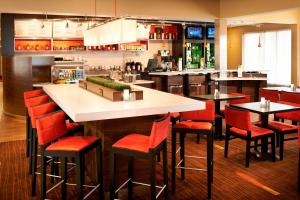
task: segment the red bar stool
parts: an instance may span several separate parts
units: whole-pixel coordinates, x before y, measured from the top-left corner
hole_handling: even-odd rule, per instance
[[[40,96],[32,97],[25,100],[25,102],[26,112],[28,116],[28,120],[27,121],[29,122],[28,126],[29,130],[27,134],[28,134],[28,140],[26,143],[28,142],[28,147],[25,148],[28,148],[30,162],[29,160],[29,172],[31,175],[32,171],[32,142],[33,140],[32,135],[31,118],[29,111],[29,108],[33,106],[49,102],[50,99],[49,99],[48,95],[42,95]]]
[[[277,90],[273,90],[263,89],[261,88],[259,91],[259,93],[260,97],[264,97],[266,100],[270,100],[272,102],[278,102],[280,99],[280,95],[278,91]]]
[[[185,112],[180,113],[181,121],[175,125],[172,129],[172,193],[175,194],[176,172],[177,168],[181,169],[181,179],[184,180],[185,178],[185,170],[207,171],[207,177],[208,197],[210,200],[211,196],[211,184],[213,180],[213,134],[212,130],[213,122],[215,118],[215,107],[213,101],[206,101],[206,109],[204,110]],[[186,134],[190,133],[200,135],[207,135],[207,169],[201,169],[197,168],[185,167],[185,157],[201,159],[205,159],[205,157],[191,156],[185,155],[185,148],[184,141]],[[176,154],[179,150],[176,150],[176,136],[178,132],[180,135],[180,162],[176,165]]]
[[[256,140],[261,139],[264,137],[271,137],[272,155],[272,161],[275,162],[275,133],[271,130],[253,125],[252,125],[251,121],[250,112],[233,108],[226,106],[225,109],[226,132],[225,142],[224,157],[227,158],[228,156],[228,152],[229,140],[233,139],[238,138],[245,140],[246,140],[246,164],[245,164],[247,168],[249,167],[250,155],[250,148],[257,147],[255,146],[251,146],[251,142],[254,141],[258,141]]]
[[[66,185],[76,185],[78,194],[77,195],[78,199],[85,199],[94,191],[98,189],[100,198],[104,199],[103,176],[103,166],[102,143],[100,138],[89,136],[70,136],[66,137],[68,130],[65,119],[67,115],[62,111],[57,111],[59,112],[52,113],[37,119],[36,122],[38,138],[38,144],[41,148],[42,157],[41,166],[41,199],[45,199],[47,193],[56,187],[60,184],[62,185],[62,199],[66,199],[67,193]],[[83,193],[84,179],[84,155],[94,149],[96,149],[97,177],[99,183],[95,186],[87,186],[93,188],[85,197]],[[57,184],[47,191],[46,190],[46,156],[57,157],[61,159],[62,180]],[[67,158],[74,158],[76,165],[76,184],[67,183]]]
[[[164,191],[164,199],[168,199],[168,185],[167,162],[167,138],[169,134],[170,128],[170,117],[168,113],[164,118],[157,120],[153,123],[151,132],[150,136],[147,136],[139,134],[131,134],[126,136],[119,140],[112,146],[110,158],[111,165],[110,174],[110,199],[113,200],[120,189],[122,189],[128,183],[128,199],[132,199],[133,184],[136,184],[150,186],[151,199],[154,200]],[[133,163],[135,157],[146,159],[148,159],[150,163],[150,184],[146,184],[133,181]],[[124,183],[116,190],[115,183],[116,164],[115,157],[118,154],[129,156],[128,169],[128,180]],[[163,152],[163,164],[164,186],[156,186],[155,169],[155,159],[162,150]],[[156,196],[156,188],[160,188],[159,192]]]
[[[32,135],[32,151],[31,149],[32,154],[30,157],[30,163],[28,163],[32,165],[32,196],[35,196],[36,188],[36,175],[41,173],[37,173],[37,158],[38,154],[37,137],[36,123],[36,119],[50,113],[55,112],[58,108],[58,106],[53,102],[48,102],[48,103],[36,105],[36,106],[29,107],[29,113],[31,117]],[[67,125],[67,130],[69,135],[72,135],[76,133],[83,133],[83,127],[76,123],[67,122],[66,127]],[[51,177],[57,177],[55,172],[59,171],[58,170],[56,166],[53,166],[56,164],[55,159],[56,158],[51,158],[52,163],[51,168]]]
[[[27,107],[26,108],[26,157],[29,157],[29,144],[30,140],[29,136],[30,126],[30,119],[28,114]],[[39,89],[38,90],[26,91],[25,91],[23,95],[24,99],[24,105],[26,101],[26,99],[33,97],[39,96],[43,94],[43,90]]]

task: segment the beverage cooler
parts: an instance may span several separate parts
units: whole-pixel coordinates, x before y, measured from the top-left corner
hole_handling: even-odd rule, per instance
[[[204,66],[204,43],[191,42],[187,42],[186,45],[186,64],[187,68],[192,69],[203,68]]]
[[[214,48],[214,42],[207,42],[205,46],[205,64],[208,69],[214,68],[215,64]]]

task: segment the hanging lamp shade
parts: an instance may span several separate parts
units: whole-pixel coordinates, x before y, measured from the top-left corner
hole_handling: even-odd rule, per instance
[[[117,44],[135,42],[137,41],[137,21],[135,20],[122,19],[118,19],[93,28],[86,31],[85,30],[84,37],[84,45],[89,46],[97,46],[102,45]]]

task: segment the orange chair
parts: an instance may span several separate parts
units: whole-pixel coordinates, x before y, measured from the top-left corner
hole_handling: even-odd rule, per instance
[[[68,134],[68,130],[65,118],[66,118],[66,114],[62,111],[57,111],[57,112],[46,115],[37,119],[36,123],[38,139],[38,144],[41,149],[41,199],[46,199],[46,158],[47,156],[60,158],[61,162],[61,166],[62,176],[61,174],[62,181],[60,182],[62,186],[62,199],[66,199],[67,193],[66,187],[67,181],[67,168],[66,164],[67,158],[75,159],[76,167],[76,186],[78,194],[77,195],[78,199],[85,199],[90,193],[84,197],[83,191],[84,177],[84,155],[96,148],[96,152],[97,174],[98,182],[96,186],[88,186],[94,189],[91,191],[98,189],[100,198],[104,199],[103,177],[103,159],[102,146],[101,139],[93,136],[72,136],[64,137]],[[47,191],[50,191],[58,185],[56,185]]]
[[[300,106],[300,93],[296,93],[281,91],[280,94],[280,103],[286,104],[294,106]],[[290,111],[292,112],[287,112],[275,114],[275,119],[280,119],[285,120],[283,119],[291,120],[293,123],[295,125],[300,122],[300,111]]]
[[[25,104],[26,110],[26,157],[29,157],[29,145],[30,147],[29,143],[30,141],[29,135],[30,127],[30,120],[27,109],[26,105]],[[24,105],[26,101],[26,99],[33,97],[39,96],[43,94],[43,90],[39,89],[40,90],[25,91],[23,95],[24,97]]]
[[[139,134],[130,134],[122,138],[112,145],[111,153],[110,158],[111,165],[110,166],[110,198],[111,200],[115,199],[116,193],[128,183],[128,199],[132,199],[132,185],[134,184],[145,185],[150,186],[151,200],[156,200],[156,187],[161,189],[158,195],[164,190],[164,199],[168,199],[168,183],[167,160],[167,138],[169,134],[170,130],[170,117],[168,113],[164,118],[157,120],[153,123],[151,132],[150,136],[147,136]],[[150,163],[150,185],[133,181],[133,163],[135,157],[139,158],[148,159]],[[116,191],[115,184],[115,175],[116,169],[115,160],[117,154],[124,155],[129,157],[128,168],[128,180],[123,184]],[[155,185],[156,180],[155,176],[155,159],[162,150],[163,152],[163,167],[164,185],[160,187]]]
[[[207,171],[208,198],[211,198],[211,184],[213,180],[213,133],[212,129],[213,125],[213,121],[215,120],[215,107],[213,101],[206,101],[206,110],[201,110],[185,112],[180,113],[181,121],[173,126],[172,131],[172,193],[175,193],[176,168],[181,169],[181,177],[183,181],[185,178],[185,170],[204,170],[202,169],[185,167],[185,157],[198,158],[205,158],[203,157],[193,156],[189,156],[185,155],[185,148],[184,141],[186,134],[206,135],[207,137]],[[178,132],[180,136],[180,162],[176,165],[176,136]]]
[[[228,152],[229,140],[233,139],[238,138],[245,140],[246,140],[246,165],[247,169],[249,167],[250,155],[251,142],[254,141],[258,141],[256,140],[261,139],[264,137],[271,137],[272,159],[274,162],[275,160],[275,135],[273,131],[268,129],[259,127],[254,125],[252,125],[251,121],[250,112],[233,108],[226,106],[225,109],[226,132],[225,142],[224,157],[227,158],[228,156]],[[234,136],[233,138],[230,136]]]
[[[264,97],[266,100],[270,100],[272,102],[278,102],[280,98],[280,95],[278,91],[276,90],[260,89],[259,92],[260,97]]]
[[[245,94],[241,93],[236,93],[232,92],[234,93],[230,93],[230,95],[241,96],[245,97],[242,99],[230,100],[226,102],[230,105],[233,104],[249,103],[250,101],[250,95]],[[224,114],[225,110],[221,110],[221,113],[224,117]]]
[[[31,118],[29,111],[29,108],[33,106],[48,102],[49,102],[50,99],[49,98],[47,95],[43,95],[39,96],[28,98],[25,101],[26,112],[28,117],[27,122],[29,122],[28,126],[28,130],[29,129],[26,137],[27,137],[26,142],[27,146],[26,147],[26,155],[28,150],[28,157],[30,158],[29,165],[29,172],[31,175],[32,171],[32,166],[31,162],[32,156],[31,158],[32,152],[32,142],[33,140],[32,135]]]
[[[35,196],[37,167],[37,156],[38,151],[37,146],[37,137],[36,122],[37,118],[41,117],[50,113],[54,112],[58,110],[58,106],[53,102],[48,102],[48,103],[36,105],[36,106],[29,107],[29,114],[31,119],[32,135],[32,150],[31,148],[32,155],[30,155],[30,162],[29,164],[33,166],[29,167],[32,169],[32,196]],[[66,123],[68,134],[70,134],[79,133],[83,131],[83,127],[76,123],[67,122],[67,125]],[[51,174],[55,174],[55,169],[54,162],[55,158],[52,159]]]

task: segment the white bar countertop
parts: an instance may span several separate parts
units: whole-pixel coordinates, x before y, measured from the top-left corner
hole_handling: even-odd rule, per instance
[[[81,88],[76,84],[66,84],[56,85],[50,84],[42,86],[44,90],[63,111],[75,122],[93,121],[110,119],[125,118],[150,115],[161,114],[169,112],[178,112],[205,109],[205,103],[203,102],[168,93],[139,86],[131,86],[140,89],[142,89],[144,93],[143,100],[114,102],[106,99]]]
[[[216,81],[235,81],[235,80],[239,81],[243,80],[242,81],[267,81],[267,78],[261,77],[222,77],[218,78],[211,78],[211,80]]]
[[[124,84],[135,85],[140,85],[147,84],[151,84],[156,83],[154,81],[150,80],[136,80],[135,82],[129,83],[122,81],[116,81]]]

